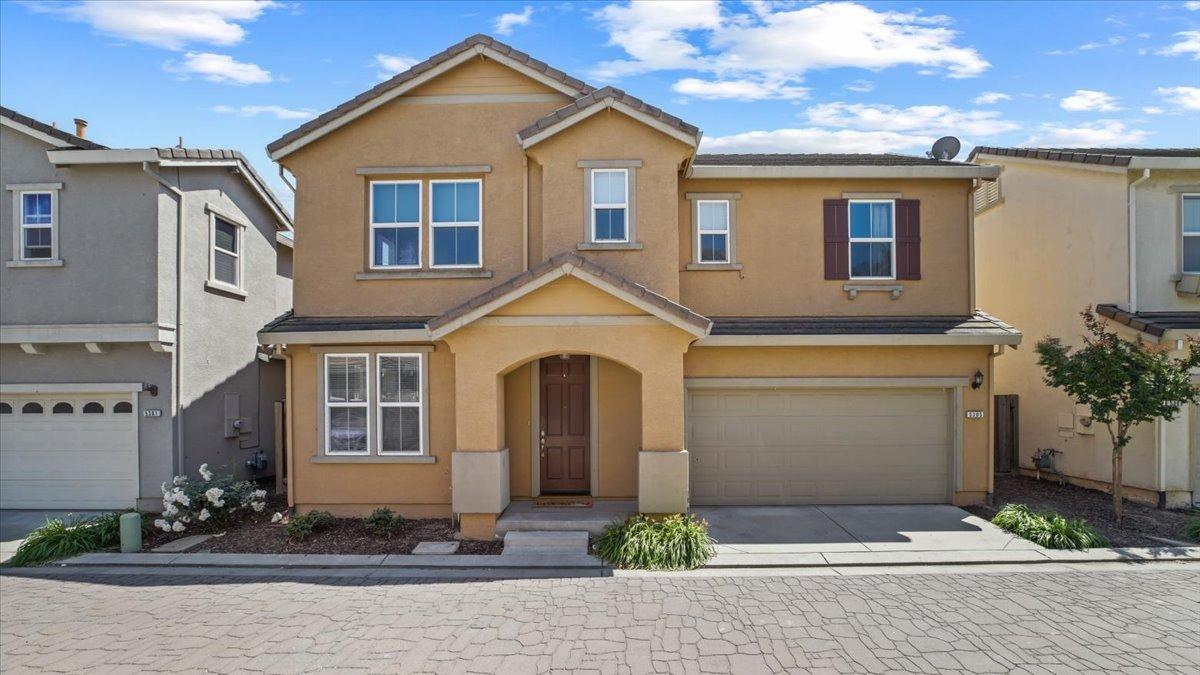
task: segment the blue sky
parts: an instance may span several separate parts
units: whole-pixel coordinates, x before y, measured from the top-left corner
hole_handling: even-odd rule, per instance
[[[68,130],[75,116],[90,120],[89,138],[114,147],[170,146],[181,136],[190,147],[231,147],[243,150],[286,199],[263,147],[282,133],[473,33],[486,32],[595,85],[614,84],[703,128],[708,152],[923,152],[938,135],[956,134],[966,145],[1200,146],[1200,2],[957,2],[730,2],[608,3],[520,2],[386,3],[265,1],[107,2],[0,2],[0,103]]]

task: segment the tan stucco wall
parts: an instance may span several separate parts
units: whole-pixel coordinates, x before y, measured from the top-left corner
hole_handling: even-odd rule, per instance
[[[996,360],[996,394],[1019,394],[1019,460],[1021,467],[1032,467],[1032,455],[1038,448],[1051,447],[1064,452],[1055,461],[1069,475],[1101,482],[1111,481],[1111,443],[1105,430],[1099,428],[1094,435],[1077,434],[1072,428],[1059,430],[1058,415],[1075,415],[1075,404],[1065,393],[1045,386],[1034,348],[1036,341],[1047,335],[1060,336],[1067,344],[1080,345],[1083,326],[1079,314],[1088,304],[1115,303],[1128,308],[1128,271],[1127,188],[1126,174],[1094,171],[1040,162],[995,161],[1003,167],[1001,179],[1002,204],[976,216],[977,290],[979,307],[1008,321],[1025,334],[1026,344]],[[1154,425],[1136,430],[1134,443],[1125,451],[1125,484],[1150,490],[1158,489]]]
[[[744,266],[741,271],[681,271],[681,303],[706,316],[805,315],[960,315],[969,313],[969,180],[768,180],[688,179],[681,182],[678,204],[679,234],[679,270],[693,261],[694,248],[692,206],[685,193],[741,193],[736,208],[736,261]],[[921,201],[921,279],[895,282],[824,280],[823,199],[841,199],[844,193],[890,193]],[[893,301],[889,293],[861,293],[851,302],[842,287],[847,283],[902,284],[901,297]]]
[[[510,94],[559,93],[548,86],[527,77],[486,57],[482,57],[464,63],[445,74],[426,83],[408,92],[405,96],[412,97],[424,96]]]
[[[542,167],[541,204],[541,255],[547,258],[564,251],[573,251],[584,238],[585,206],[584,202],[585,170],[576,165],[581,160],[641,160],[644,164],[636,170],[636,238],[643,246],[643,250],[589,251],[581,254],[602,265],[634,280],[671,299],[679,298],[677,200],[679,167],[693,149],[613,109],[607,109],[530,148],[528,154]]]
[[[613,316],[646,315],[644,311],[625,302],[581,280],[568,276],[559,279],[533,293],[520,298],[492,312],[492,316]]]
[[[706,377],[744,378],[767,377],[944,377],[969,378],[978,370],[986,375],[984,385],[979,389],[963,388],[963,410],[985,410],[985,419],[963,419],[962,484],[956,495],[956,503],[973,503],[981,501],[990,489],[991,459],[989,444],[992,421],[989,363],[990,347],[799,347],[731,348],[695,348],[685,355],[685,376],[689,378]]]
[[[1137,254],[1136,266],[1137,288],[1137,307],[1139,311],[1200,311],[1200,297],[1178,294],[1173,276],[1179,273],[1181,256],[1180,187],[1191,186],[1190,192],[1200,193],[1200,171],[1152,171],[1150,178],[1136,187],[1137,220]],[[1130,180],[1142,177],[1140,172],[1131,172]]]

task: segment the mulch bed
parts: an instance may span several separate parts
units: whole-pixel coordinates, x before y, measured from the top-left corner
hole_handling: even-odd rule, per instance
[[[446,518],[406,519],[389,536],[381,537],[368,531],[360,518],[338,518],[334,525],[314,533],[304,540],[298,541],[287,536],[283,524],[270,523],[274,512],[286,510],[286,500],[272,496],[265,510],[234,526],[218,530],[197,526],[179,534],[154,531],[144,539],[143,550],[147,551],[175,539],[196,534],[212,534],[217,535],[187,552],[290,554],[410,554],[415,546],[422,541],[452,541],[458,538],[451,520]],[[463,540],[457,554],[501,554],[503,547],[500,541],[480,542]]]
[[[1021,476],[997,476],[995,481],[994,500],[995,508],[980,506],[965,507],[970,513],[989,520],[1007,503],[1021,503],[1037,510],[1053,511],[1069,518],[1082,518],[1108,538],[1112,547],[1164,546],[1169,544],[1149,538],[1156,537],[1184,541],[1183,529],[1186,522],[1197,511],[1159,509],[1126,499],[1124,517],[1119,526],[1113,518],[1111,494],[1072,485],[1059,485],[1056,480],[1038,480]]]

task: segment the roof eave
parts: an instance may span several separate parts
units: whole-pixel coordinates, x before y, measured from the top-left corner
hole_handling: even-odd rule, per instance
[[[526,137],[518,133],[517,139],[521,146],[525,150],[577,124],[606,109],[612,108],[694,148],[698,147],[701,135],[699,131],[693,134],[666,123],[613,97],[606,97],[548,127]]]
[[[856,165],[833,165],[807,166],[691,165],[688,178],[756,178],[760,179],[797,178],[898,178],[921,179],[996,179],[999,175],[1000,167],[990,165],[965,165],[943,166],[919,165],[866,166]]]

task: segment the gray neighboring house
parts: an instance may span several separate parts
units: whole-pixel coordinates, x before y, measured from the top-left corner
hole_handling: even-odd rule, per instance
[[[275,403],[284,397],[284,364],[258,345],[256,333],[267,322],[292,308],[292,220],[288,211],[239,152],[174,148],[110,149],[85,139],[86,124],[78,120],[75,135],[0,107],[0,182],[13,208],[0,208],[0,491],[0,509],[111,509],[160,504],[160,483],[207,463],[217,472],[257,478],[275,474]]]

